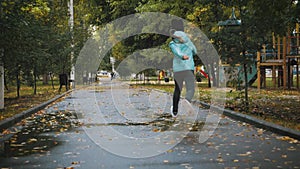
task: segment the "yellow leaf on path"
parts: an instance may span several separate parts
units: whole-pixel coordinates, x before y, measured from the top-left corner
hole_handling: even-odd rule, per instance
[[[170,149],[166,152],[170,153],[173,152],[173,151],[174,150]]]
[[[72,165],[76,165],[80,163],[79,161],[76,161],[72,162]]]
[[[155,128],[151,131],[155,132],[159,132],[160,130],[157,128]]]
[[[45,122],[47,121],[44,117],[40,122],[44,123]]]
[[[238,156],[248,156],[252,154],[251,152],[247,152],[244,154],[238,154]]]
[[[287,150],[291,151],[295,151],[296,149],[296,148],[292,146],[287,149]]]
[[[258,135],[262,135],[264,131],[263,129],[258,129],[257,131]]]
[[[285,141],[289,141],[291,143],[298,143],[298,140],[292,138],[287,136],[283,136],[279,137],[275,137],[279,140]]]

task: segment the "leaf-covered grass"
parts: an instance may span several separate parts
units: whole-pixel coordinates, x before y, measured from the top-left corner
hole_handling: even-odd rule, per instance
[[[9,91],[5,90],[4,97],[5,97],[4,102],[5,106],[4,110],[1,110],[0,115],[0,121],[9,117],[11,117],[28,109],[38,105],[50,99],[61,93],[60,92],[58,91],[59,87],[57,80],[54,84],[54,89],[53,89],[50,81],[47,85],[42,84],[42,82],[38,82],[37,87],[37,92],[35,96],[33,93],[34,91],[32,87],[24,85],[21,85],[20,93],[20,97],[18,99],[17,96],[16,87],[14,86],[10,86],[8,87]],[[65,87],[64,89],[63,87],[61,92],[65,92]]]
[[[249,106],[247,107],[245,103],[244,94],[244,90],[237,90],[229,88],[226,89],[226,100],[224,104],[225,108],[238,112],[246,114],[286,127],[300,131],[300,91],[298,90],[267,89],[258,90],[254,87],[249,89]],[[208,88],[206,83],[202,83],[198,85],[198,93],[197,98],[193,98],[207,103],[211,103],[212,93],[214,89]],[[167,92],[172,93],[174,89],[174,85],[142,85],[145,87],[159,89]],[[184,96],[184,90],[183,93]]]

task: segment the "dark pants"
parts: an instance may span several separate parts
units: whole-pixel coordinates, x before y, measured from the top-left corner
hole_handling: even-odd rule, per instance
[[[173,112],[178,112],[178,106],[182,89],[183,85],[183,82],[185,82],[186,88],[186,97],[185,97],[190,103],[194,95],[195,89],[195,79],[194,74],[192,70],[185,70],[187,71],[174,72],[175,88],[173,96]]]

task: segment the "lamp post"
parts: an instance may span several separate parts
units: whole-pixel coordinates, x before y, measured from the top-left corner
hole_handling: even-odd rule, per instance
[[[220,21],[218,22],[218,26],[232,27],[241,26],[241,20],[238,20],[235,15],[235,8],[232,8],[232,12],[230,18],[224,21]]]
[[[73,62],[74,57],[74,53],[73,48],[74,48],[73,35],[74,19],[74,15],[73,0],[70,0],[68,5],[69,7],[70,18],[69,19],[69,23],[71,35],[71,49],[72,47],[71,56],[71,64],[70,81],[70,86],[73,88],[75,88],[75,66]]]
[[[231,56],[236,49],[233,44],[233,42],[235,42],[235,40],[233,41],[232,39],[238,32],[241,25],[241,20],[238,20],[235,15],[235,8],[232,8],[231,16],[227,20],[218,22],[219,30],[219,31],[223,31],[222,36],[225,36],[226,40],[219,40],[220,49],[223,49],[223,52],[225,52],[225,55],[230,56],[224,59],[226,59],[226,63],[230,61],[231,62]],[[219,76],[217,76],[217,81],[219,81]],[[222,39],[222,37],[221,37],[218,39]],[[222,59],[223,60],[222,62],[224,62],[224,60]],[[224,41],[226,42],[224,43],[223,41]],[[221,64],[223,63],[219,63]],[[219,73],[218,71],[217,73]]]
[[[241,20],[238,20],[235,15],[235,10],[236,9],[232,8],[232,12],[230,17],[228,20],[222,21],[219,22],[218,25],[220,28],[223,27],[227,29],[230,33],[230,36],[233,36],[234,34],[238,34],[238,36],[241,36],[241,28],[240,28],[242,24]],[[248,81],[247,68],[247,64],[245,60],[241,61],[243,62],[244,80],[245,98],[247,109],[248,107]],[[229,52],[237,51],[236,47],[234,47],[229,49],[231,51]],[[243,59],[246,59],[246,57],[244,49],[243,49],[242,53],[243,55]],[[241,43],[243,43],[241,39],[240,42]],[[240,84],[239,81],[238,83]]]
[[[115,59],[114,57],[110,57],[110,61],[112,65],[112,72],[116,72],[115,71],[114,67]]]
[[[4,55],[4,50],[2,47],[0,50],[0,110],[4,109],[4,68],[3,64],[2,59]]]

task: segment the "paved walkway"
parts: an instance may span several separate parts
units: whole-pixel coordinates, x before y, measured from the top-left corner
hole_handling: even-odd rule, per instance
[[[275,134],[242,122],[236,121],[211,111],[200,109],[193,105],[192,109],[182,100],[180,106],[181,114],[175,119],[168,114],[171,103],[171,98],[168,94],[142,88],[130,88],[125,84],[103,82],[99,85],[82,90],[75,91],[63,100],[28,118],[22,122],[22,129],[10,140],[0,158],[0,168],[26,169],[39,168],[47,169],[70,168],[96,169],[101,168],[114,169],[138,169],[199,168],[203,169],[238,168],[260,169],[265,168],[300,168],[300,141]],[[213,128],[218,121],[216,130],[208,130],[209,137],[205,139],[205,130]]]

